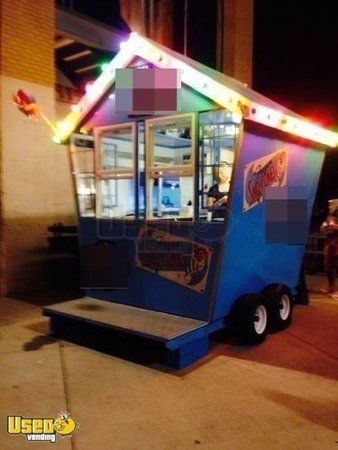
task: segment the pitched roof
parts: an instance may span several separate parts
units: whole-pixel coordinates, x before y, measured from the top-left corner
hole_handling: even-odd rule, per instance
[[[332,147],[338,146],[338,134],[317,125],[275,102],[251,89],[247,85],[167,48],[141,36],[136,33],[131,33],[129,39],[121,44],[121,50],[107,66],[103,72],[89,88],[78,104],[73,106],[72,110],[63,121],[57,124],[58,132],[53,138],[55,142],[64,142],[81,122],[113,85],[115,78],[115,70],[119,68],[126,68],[135,57],[140,57],[161,68],[170,68],[181,69],[181,76],[182,82],[231,112],[238,114],[244,118]]]

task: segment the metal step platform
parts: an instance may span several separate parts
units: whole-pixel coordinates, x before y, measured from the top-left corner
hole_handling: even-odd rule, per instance
[[[166,365],[176,368],[182,368],[206,354],[208,350],[208,328],[209,322],[140,308],[123,304],[86,297],[47,306],[43,309],[43,314],[51,318],[51,330],[54,336],[63,336],[63,330],[69,327],[69,320],[74,323],[94,326],[140,336],[163,344],[167,352]]]

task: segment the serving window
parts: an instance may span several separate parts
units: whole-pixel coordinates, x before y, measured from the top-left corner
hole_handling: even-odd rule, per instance
[[[216,110],[200,113],[199,118],[199,173],[198,200],[199,220],[218,221],[224,221],[229,213],[228,201],[233,170],[235,154],[239,132],[239,125],[232,113],[225,110]]]
[[[169,219],[183,219],[192,220],[194,215],[194,172],[195,150],[195,114],[183,114],[181,115],[146,120],[146,210],[146,216],[148,220]]]
[[[90,135],[75,134],[71,136],[70,155],[72,171],[77,202],[77,206],[79,213],[82,217],[91,217],[95,216],[95,200],[96,194],[94,168],[94,138]]]
[[[163,220],[161,219],[224,221],[228,213],[228,204],[235,154],[239,132],[239,125],[232,113],[225,110],[214,110],[198,114],[199,123],[197,128],[197,115],[193,113],[154,118],[104,127],[94,128],[95,156],[95,172],[93,168],[93,149],[87,146],[93,145],[93,138],[87,138],[91,143],[73,151],[77,156],[73,163],[81,215],[94,215],[95,189],[96,187],[96,218]],[[195,146],[199,145],[197,157]]]
[[[96,156],[95,164],[96,168],[97,200],[96,215],[100,218],[134,219],[136,214],[135,195],[135,123],[128,123],[126,124],[119,124],[107,127],[100,127],[95,129],[95,140]]]

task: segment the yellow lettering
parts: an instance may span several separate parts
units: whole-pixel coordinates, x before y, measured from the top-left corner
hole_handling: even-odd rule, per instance
[[[43,431],[43,420],[41,419],[33,419],[32,424],[32,432],[37,434],[41,434]]]
[[[8,416],[7,419],[7,430],[9,434],[17,434],[21,433],[21,421],[22,417],[18,416]]]
[[[32,419],[22,419],[22,433],[27,434],[31,434],[32,432]]]
[[[35,419],[28,418],[24,418],[21,416],[7,416],[7,430],[9,434],[43,434],[55,434],[54,423],[54,418],[33,418]]]
[[[54,419],[45,419],[44,422],[44,433],[47,434],[53,434],[55,433],[54,426]]]

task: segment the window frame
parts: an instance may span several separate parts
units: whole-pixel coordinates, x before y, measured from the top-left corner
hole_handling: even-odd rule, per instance
[[[160,178],[158,172],[169,178],[174,175],[177,176],[191,176],[193,179],[193,206],[195,203],[197,198],[196,193],[196,164],[197,142],[196,140],[198,135],[197,122],[197,117],[196,113],[185,113],[166,116],[162,116],[145,120],[145,184],[146,188],[145,197],[145,219],[148,221],[154,221],[159,220],[164,221],[173,219],[158,219],[153,217],[152,202],[152,198],[151,181]],[[154,142],[152,128],[158,124],[174,121],[183,118],[190,118],[191,153],[190,163],[172,166],[165,166],[151,164],[154,160]],[[195,221],[196,208],[194,206],[191,221]]]
[[[69,144],[69,162],[71,169],[72,178],[73,184],[73,190],[75,198],[75,203],[78,217],[96,217],[96,198],[97,190],[95,179],[95,149],[94,136],[76,133],[72,133]],[[84,179],[89,178],[93,179],[94,183],[95,192],[91,194],[87,194],[89,196],[93,196],[94,202],[93,214],[87,215],[81,210],[81,204],[80,197],[83,196],[83,198],[86,194],[80,194],[78,189],[79,185],[79,179]],[[79,169],[78,161],[76,155],[84,151],[91,152],[92,164],[92,171],[86,171],[84,172]],[[93,142],[93,147],[80,147],[75,144],[77,139],[85,140]]]
[[[109,217],[109,219],[118,220],[132,220],[136,218],[138,214],[136,197],[137,169],[136,163],[137,141],[137,132],[136,128],[137,126],[135,121],[131,121],[129,122],[122,122],[106,126],[94,127],[93,131],[94,137],[94,167],[96,191],[96,218],[101,219],[105,219],[108,217],[102,217],[102,196],[101,181],[108,180],[116,180],[134,179],[134,215],[129,217]],[[104,169],[102,167],[102,160],[101,139],[104,134],[111,132],[114,134],[114,130],[119,130],[124,128],[130,129],[132,150],[132,168],[126,168]]]
[[[203,110],[198,112],[198,144],[197,149],[198,153],[198,157],[196,161],[196,172],[198,172],[198,176],[196,178],[196,203],[195,220],[199,222],[204,222],[200,216],[200,201],[201,193],[203,196],[203,186],[200,185],[200,173],[202,166],[207,167],[200,163],[201,155],[201,145],[202,141],[201,132],[201,115],[207,113],[226,112],[231,118],[232,116],[231,124],[236,126],[235,140],[235,144],[232,149],[234,153],[234,158],[231,167],[231,173],[227,203],[230,209],[234,190],[234,181],[238,175],[237,173],[238,169],[238,163],[240,156],[240,151],[242,146],[243,132],[243,120],[238,121],[234,119],[234,113],[233,113],[225,108],[218,108],[216,109]],[[213,220],[209,223],[216,223]],[[225,219],[223,223],[227,223]],[[212,167],[217,165],[211,165]]]

